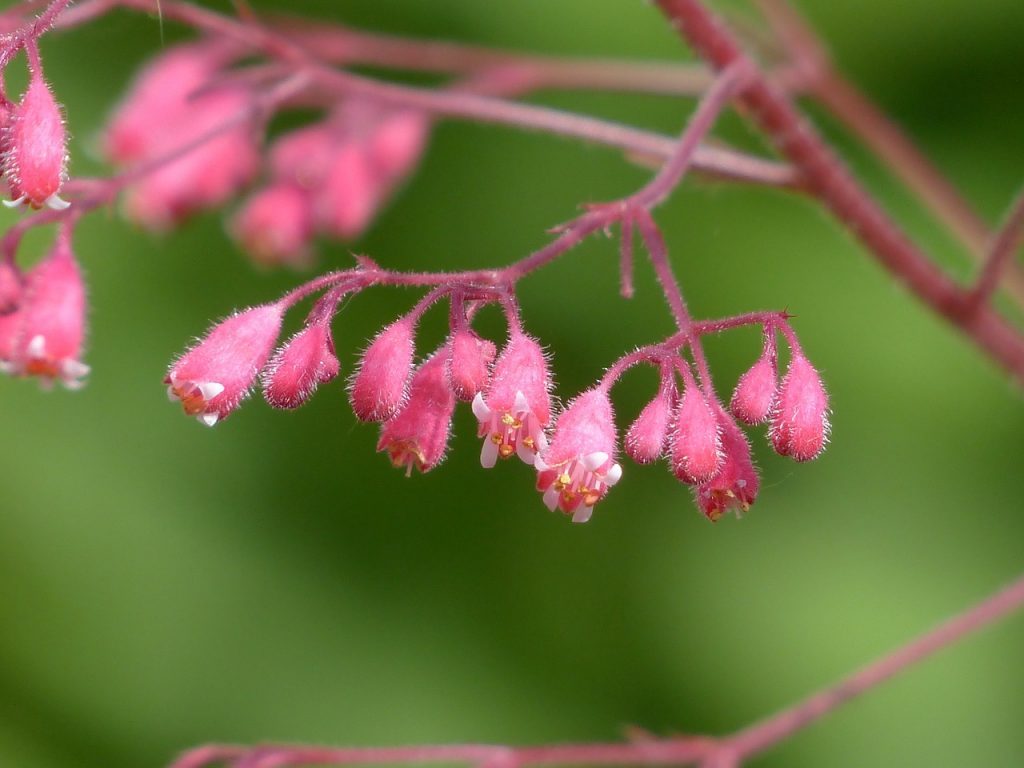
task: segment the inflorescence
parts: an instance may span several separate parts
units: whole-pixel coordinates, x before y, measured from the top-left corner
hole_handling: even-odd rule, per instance
[[[413,309],[384,327],[367,346],[349,379],[349,399],[357,419],[381,424],[378,449],[407,474],[432,470],[447,453],[453,412],[459,402],[469,403],[479,425],[480,462],[485,469],[514,456],[533,468],[545,506],[583,523],[623,473],[620,452],[643,465],[665,458],[674,476],[692,487],[698,508],[712,521],[728,511],[745,512],[755,500],[760,482],[741,426],[767,423],[771,445],[780,454],[803,462],[819,456],[828,438],[828,400],[819,375],[804,355],[785,312],[764,312],[699,323],[691,318],[669,265],[665,245],[649,211],[677,185],[721,108],[742,81],[740,70],[725,73],[707,92],[674,154],[648,186],[622,201],[595,206],[567,225],[549,247],[501,270],[458,273],[395,273],[361,257],[356,267],[315,278],[270,303],[239,311],[221,321],[170,366],[164,381],[170,398],[207,427],[220,423],[257,387],[273,408],[295,409],[340,372],[331,326],[345,297],[375,285],[409,285],[429,289]],[[79,388],[89,369],[81,361],[86,315],[85,289],[71,243],[78,216],[121,195],[126,216],[155,231],[175,226],[196,211],[220,207],[258,179],[263,179],[234,217],[229,230],[261,264],[308,265],[312,239],[318,235],[353,239],[363,231],[423,153],[431,122],[425,113],[358,95],[328,101],[321,119],[264,143],[262,133],[269,115],[292,100],[308,105],[304,79],[241,66],[251,52],[234,40],[212,37],[170,48],[142,69],[102,136],[105,154],[123,173],[102,183],[80,183],[70,211],[60,191],[69,186],[64,118],[44,78],[35,39],[25,40],[30,83],[17,103],[0,93],[0,147],[11,206],[51,209],[42,222],[60,223],[52,251],[26,272],[14,258],[24,226],[8,233],[0,266],[0,364],[6,372]],[[523,326],[515,291],[517,280],[567,251],[590,233],[620,225],[623,237],[623,293],[631,294],[632,237],[635,227],[647,249],[679,329],[673,336],[630,352],[611,364],[600,381],[556,409],[547,351]],[[751,324],[763,330],[762,355],[739,380],[728,407],[719,399],[701,345],[701,336]],[[661,373],[657,391],[628,429],[620,447],[610,389],[627,370],[643,363]],[[425,355],[416,353],[416,328],[424,312],[442,300],[449,303],[450,332],[441,346]],[[499,305],[507,322],[507,336],[500,344],[477,335],[472,320],[484,306]],[[285,312],[315,295],[302,329],[281,343]],[[788,367],[780,379],[779,338],[789,346]]]

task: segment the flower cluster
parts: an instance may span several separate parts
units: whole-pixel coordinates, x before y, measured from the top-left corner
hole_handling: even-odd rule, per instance
[[[619,443],[610,390],[621,373],[636,363],[654,363],[662,373],[658,391],[629,428],[622,448],[636,463],[647,464],[664,457],[676,478],[692,487],[698,508],[713,522],[730,510],[745,512],[755,500],[760,486],[748,441],[738,422],[756,424],[769,421],[770,442],[777,452],[803,462],[818,456],[828,437],[828,399],[819,376],[804,355],[784,315],[767,313],[750,320],[764,326],[764,353],[739,380],[728,409],[719,401],[704,365],[699,382],[683,352],[687,345],[700,349],[691,337],[678,337],[634,352],[617,361],[596,385],[572,399],[554,418],[552,379],[545,350],[521,327],[517,312],[505,308],[510,331],[502,349],[476,334],[455,289],[433,292],[408,313],[385,326],[364,350],[349,382],[349,401],[358,420],[382,424],[377,448],[407,473],[430,471],[443,460],[450,438],[452,418],[458,401],[471,401],[482,441],[480,461],[485,469],[512,455],[533,468],[544,503],[581,523],[590,520],[594,507],[621,478],[623,470],[617,458]],[[185,412],[211,427],[234,411],[262,376],[264,398],[272,407],[290,409],[302,405],[318,385],[331,380],[340,372],[329,325],[343,293],[353,288],[361,273],[356,269],[326,282],[319,280],[277,302],[242,311],[225,319],[171,366],[165,381],[171,398],[180,402]],[[443,294],[451,296],[453,328],[442,345],[417,363],[416,328],[422,313]],[[310,291],[327,288],[301,330],[274,352],[285,310]],[[781,332],[790,344],[789,368],[779,382],[775,333]]]
[[[260,82],[253,83],[234,67],[247,51],[219,38],[174,46],[146,65],[109,121],[104,138],[105,153],[112,163],[129,168],[152,163],[155,169],[134,181],[125,194],[125,212],[148,229],[163,230],[178,224],[191,213],[221,207],[264,171],[265,183],[249,196],[232,220],[230,231],[256,262],[304,266],[309,261],[311,242],[316,233],[350,240],[363,232],[400,181],[415,167],[426,141],[429,124],[424,114],[413,110],[389,108],[373,101],[354,97],[325,107],[325,114],[313,123],[275,138],[265,152],[260,145]]]
[[[692,488],[699,509],[712,521],[729,510],[746,511],[756,499],[760,482],[741,426],[768,423],[769,442],[778,453],[803,462],[819,456],[828,438],[828,399],[820,378],[806,358],[784,313],[756,313],[704,324],[711,330],[758,324],[765,335],[762,355],[739,380],[728,407],[719,400],[701,346],[701,335],[672,276],[664,240],[650,214],[696,144],[680,140],[679,153],[645,189],[614,204],[590,206],[586,214],[557,230],[560,238],[542,251],[503,269],[447,274],[390,272],[361,256],[355,269],[323,274],[273,302],[242,310],[220,321],[171,365],[164,380],[169,398],[201,423],[212,427],[232,414],[259,384],[267,404],[279,409],[296,409],[341,372],[331,328],[344,296],[380,284],[406,284],[432,289],[411,311],[385,326],[367,345],[349,379],[349,401],[358,420],[381,424],[377,448],[406,473],[430,471],[445,458],[457,403],[470,403],[481,440],[480,464],[488,469],[513,456],[532,468],[544,505],[583,523],[623,474],[611,390],[621,375],[635,364],[653,364],[660,372],[659,389],[626,431],[622,452],[641,465],[665,458],[674,476]],[[253,64],[254,49],[238,36],[211,34],[197,42],[172,46],[144,67],[111,117],[102,139],[103,153],[124,172],[115,178],[66,185],[76,207],[59,197],[66,180],[67,140],[60,108],[46,82],[34,37],[18,42],[28,59],[29,83],[18,102],[8,100],[0,83],[0,169],[10,192],[10,207],[51,208],[6,235],[0,265],[0,370],[77,389],[90,369],[81,362],[86,310],[82,277],[70,243],[81,213],[112,201],[122,192],[126,215],[151,230],[168,230],[193,213],[222,207],[249,186],[256,185],[231,221],[230,231],[258,263],[299,265],[307,264],[315,236],[353,239],[362,233],[422,156],[431,121],[419,110],[360,90],[335,93],[303,72]],[[514,295],[518,279],[569,249],[587,234],[622,226],[623,291],[631,294],[632,236],[634,224],[653,262],[679,329],[674,336],[623,356],[591,387],[557,408],[547,352],[524,328]],[[443,298],[450,303],[450,332],[438,349],[418,354],[415,332],[423,312]],[[59,221],[60,230],[51,252],[26,271],[15,260],[21,236],[32,225]],[[509,332],[501,348],[472,329],[474,313],[489,303],[503,308]],[[312,122],[265,139],[268,122],[279,108],[301,107],[318,110]],[[300,331],[280,342],[285,314],[303,299],[319,294]],[[721,83],[709,92],[701,109],[710,114],[725,105]],[[789,368],[779,377],[776,338],[781,335],[789,345]],[[486,77],[453,85],[451,93],[485,87]],[[498,89],[523,88],[515,77]]]

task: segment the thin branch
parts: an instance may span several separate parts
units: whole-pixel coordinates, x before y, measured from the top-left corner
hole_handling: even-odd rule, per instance
[[[950,619],[880,659],[860,669],[838,683],[760,722],[746,728],[725,740],[721,746],[740,759],[762,752],[832,712],[855,697],[875,687],[964,637],[983,628],[1024,607],[1024,575],[1011,584],[978,603],[963,613]]]
[[[1024,231],[1024,190],[1022,190],[1011,206],[988,252],[976,282],[968,295],[968,305],[972,308],[979,307],[987,302],[999,285],[1000,279],[1011,265],[1014,252],[1019,248]]]
[[[220,762],[229,762],[236,768],[277,768],[302,765],[417,764],[436,762],[461,763],[488,768],[523,768],[548,765],[686,765],[698,762],[705,766],[733,766],[776,745],[869,690],[967,636],[973,634],[1024,607],[1024,574],[1012,583],[965,611],[854,673],[842,681],[728,737],[717,739],[702,736],[621,743],[570,744],[519,748],[480,744],[376,748],[338,748],[271,745],[249,748],[237,745],[210,745],[191,750],[174,762],[170,768],[198,768]]]
[[[893,174],[922,201],[940,223],[956,236],[975,260],[982,264],[988,251],[990,236],[988,227],[948,179],[885,113],[860,90],[837,70],[826,48],[812,28],[786,0],[758,0],[757,4],[782,43],[806,90],[870,148]],[[1005,275],[1005,288],[1018,304],[1024,305],[1024,272],[1012,266]]]
[[[912,243],[846,169],[842,162],[820,137],[810,122],[799,113],[785,93],[759,72],[752,71],[750,84],[738,98],[753,119],[772,140],[780,151],[803,175],[810,192],[821,200],[861,241],[866,247],[893,275],[931,308],[963,331],[1019,382],[1024,382],[1024,337],[989,307],[968,308],[965,293],[931,260]],[[723,23],[697,0],[656,0],[663,12],[699,54],[720,70],[743,60],[755,66]]]

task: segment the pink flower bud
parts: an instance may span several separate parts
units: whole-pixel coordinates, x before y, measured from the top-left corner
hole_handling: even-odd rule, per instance
[[[313,234],[310,202],[306,194],[298,187],[289,183],[276,183],[257,192],[250,198],[234,219],[232,230],[235,236],[256,262],[267,265],[285,264],[303,267],[308,261],[308,246]]]
[[[672,436],[671,459],[672,468],[676,477],[684,482],[692,484],[705,482],[715,476],[722,464],[721,443],[719,424],[711,405],[697,386],[690,381],[686,387],[676,415]]]
[[[322,184],[332,160],[339,140],[329,122],[321,122],[304,128],[287,133],[274,142],[270,150],[270,162],[271,172],[275,180],[292,183],[307,191],[319,188]]]
[[[394,467],[405,468],[407,476],[414,468],[426,473],[442,460],[448,443],[451,421],[456,402],[445,374],[445,356],[443,352],[438,352],[418,367],[411,380],[407,402],[398,412],[383,425],[377,451],[387,451]]]
[[[212,426],[229,415],[248,394],[258,375],[265,365],[281,329],[283,310],[278,304],[267,304],[248,309],[233,315],[213,326],[207,335],[172,365],[164,381],[168,386],[168,399],[180,401],[185,413],[196,417],[203,425]]]
[[[514,333],[495,363],[491,381],[486,391],[477,394],[471,405],[479,424],[478,436],[485,437],[481,453],[481,464],[486,468],[493,467],[498,459],[517,454],[524,463],[533,464],[537,453],[545,448],[547,443],[544,429],[550,421],[550,395],[551,379],[544,353],[536,340],[520,332]]]
[[[429,123],[425,114],[416,111],[402,110],[385,117],[371,135],[369,141],[369,153],[375,167],[389,179],[396,179],[405,175],[412,171],[423,151],[426,140]]]
[[[351,382],[350,401],[357,418],[363,421],[383,421],[392,417],[403,403],[406,395],[406,389],[414,354],[414,344],[413,340],[414,324],[410,318],[403,317],[383,329],[374,339],[364,353],[356,373]]]
[[[696,501],[703,514],[713,522],[720,518],[729,509],[746,512],[756,499],[759,487],[759,477],[751,459],[749,443],[743,432],[729,416],[719,409],[718,417],[721,428],[722,451],[724,455],[721,469],[711,480],[694,487]]]
[[[654,463],[663,454],[668,435],[668,431],[677,397],[674,386],[670,381],[644,408],[628,430],[625,442],[626,453],[636,462],[642,464]]]
[[[583,393],[573,400],[558,418],[551,444],[535,460],[535,466],[538,471],[537,488],[544,493],[543,500],[550,510],[559,509],[566,514],[572,515],[573,522],[581,523],[590,520],[594,506],[621,477],[622,469],[614,460],[617,440],[612,406],[606,392],[598,387]]]
[[[210,137],[175,159],[162,164],[127,190],[125,197],[125,211],[133,219],[149,229],[160,231],[173,226],[192,213],[221,205],[252,179],[259,167],[259,151],[250,125],[244,123],[210,136],[214,131],[245,113],[252,101],[248,92],[237,88],[221,88],[190,100],[178,121],[161,129],[162,143],[153,148],[154,158],[184,148],[206,136]]]
[[[470,329],[464,328],[451,333],[448,344],[448,373],[451,386],[457,398],[464,401],[471,401],[487,384],[490,374],[490,367],[497,350],[492,342],[482,339]]]
[[[0,261],[0,314],[10,313],[18,307],[21,301],[22,291],[22,277],[18,269],[12,264],[6,261]]]
[[[816,458],[822,451],[827,441],[830,428],[828,417],[828,398],[819,374],[802,354],[795,352],[780,387],[770,429],[770,439],[775,449],[780,455],[789,456],[798,461],[806,461]]]
[[[15,373],[14,359],[17,337],[21,323],[21,312],[17,308],[9,312],[0,313],[0,373]]]
[[[80,361],[85,331],[85,291],[80,271],[70,247],[59,241],[51,253],[27,273],[19,310],[7,319],[9,330],[14,329],[13,346],[10,350],[10,370],[15,375],[40,377],[45,386],[58,379],[69,389],[79,389],[90,369]]]
[[[317,191],[315,212],[319,226],[329,234],[346,239],[352,239],[360,235],[370,223],[378,207],[383,191],[382,183],[363,146],[354,142],[347,142],[338,149],[329,166],[321,187]]]
[[[208,82],[229,57],[226,49],[207,43],[174,46],[149,62],[137,77],[109,121],[103,140],[104,154],[113,162],[121,165],[134,163],[158,154],[166,142],[165,134],[190,112],[189,98]]]
[[[750,425],[760,424],[768,419],[776,395],[776,375],[774,361],[764,353],[753,366],[740,377],[733,395],[730,406],[732,413],[741,421]]]
[[[339,371],[339,363],[335,355],[328,322],[320,322],[307,326],[297,333],[275,353],[263,373],[263,390],[266,401],[273,407],[283,409],[293,409],[302,406],[321,383],[325,383],[336,377]]]
[[[16,204],[24,201],[36,209],[45,205],[60,210],[69,205],[57,195],[66,179],[67,151],[67,139],[61,112],[48,86],[39,74],[33,73],[21,101],[11,113],[6,131],[6,149],[3,160],[3,171]]]

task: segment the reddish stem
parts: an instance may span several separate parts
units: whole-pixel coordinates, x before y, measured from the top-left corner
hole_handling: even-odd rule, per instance
[[[985,259],[976,282],[968,296],[969,305],[976,307],[987,302],[999,285],[1000,279],[1010,265],[1013,254],[1020,245],[1024,229],[1024,191],[1022,191],[1011,205]]]

